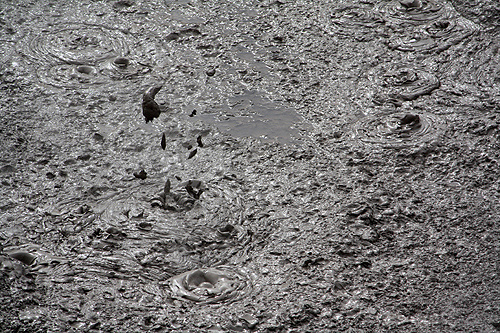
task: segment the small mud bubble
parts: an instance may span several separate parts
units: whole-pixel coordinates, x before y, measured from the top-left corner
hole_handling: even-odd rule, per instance
[[[10,254],[10,258],[11,257],[18,260],[27,265],[31,265],[35,260],[37,258],[33,255],[29,253],[22,251],[18,252],[15,252]]]
[[[420,8],[422,5],[421,1],[419,0],[399,0],[400,4],[408,9],[416,8]]]
[[[208,70],[207,69],[206,74],[208,76],[214,76],[216,72],[215,68],[213,68]]]
[[[137,223],[139,224],[137,225],[140,230],[148,231],[152,230],[153,226],[151,223],[145,222],[139,222],[141,223]]]
[[[114,65],[115,65],[120,68],[125,68],[129,65],[130,61],[128,58],[122,57],[118,57],[113,61]]]
[[[174,277],[170,279],[170,288],[174,296],[181,299],[199,302],[204,304],[215,303],[228,302],[236,300],[246,295],[251,291],[252,285],[250,280],[243,270],[239,270],[224,266],[214,268],[205,268],[189,271]]]
[[[89,75],[96,71],[92,68],[92,67],[84,65],[83,65],[76,67],[76,71],[80,73]]]
[[[234,230],[235,232],[235,228],[233,225],[229,224],[227,224],[227,225],[218,229],[217,230],[218,235],[224,238],[226,238],[230,237],[233,232]]]
[[[416,126],[420,124],[420,118],[418,115],[414,114],[406,114],[400,121],[400,125],[402,126],[407,125]]]

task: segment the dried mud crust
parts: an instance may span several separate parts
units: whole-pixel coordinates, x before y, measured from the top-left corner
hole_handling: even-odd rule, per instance
[[[500,326],[499,232],[500,210],[500,120],[497,82],[492,74],[473,84],[476,71],[468,72],[464,49],[474,52],[487,47],[477,72],[495,73],[495,35],[482,32],[426,54],[390,48],[390,37],[411,36],[414,26],[384,24],[374,9],[375,1],[333,3],[271,1],[242,4],[219,1],[209,2],[197,15],[186,1],[109,1],[90,8],[89,17],[98,21],[103,16],[131,39],[144,36],[143,45],[160,45],[129,56],[135,62],[175,69],[167,75],[152,71],[157,77],[130,77],[113,85],[88,88],[89,81],[46,86],[55,79],[40,81],[22,55],[2,53],[0,125],[0,194],[0,332],[78,331],[243,332],[417,332],[498,331]],[[236,94],[243,86],[262,91],[294,108],[312,125],[298,146],[262,142],[251,138],[236,138],[190,121],[205,112],[193,113],[192,96],[209,85],[222,96]],[[60,8],[31,4],[15,9],[3,3],[1,34],[15,41],[50,26],[43,19],[79,14],[64,1]],[[374,100],[381,87],[377,85],[392,65],[433,74],[441,84],[412,98],[381,106]],[[192,209],[163,209],[150,203],[164,188],[166,177],[176,186],[192,178],[217,185],[218,191],[207,189],[194,202]],[[155,99],[172,107],[145,127],[141,109],[142,93],[152,86],[165,83]],[[422,128],[410,128],[402,145],[382,137],[386,127],[394,128],[408,114],[421,116]],[[455,0],[456,9],[478,24],[487,23],[473,7]],[[150,35],[160,20],[168,20],[173,28]],[[100,203],[116,199],[116,210],[100,212]],[[19,251],[29,251],[36,259],[25,264],[19,261]],[[208,106],[224,104],[205,91]],[[251,55],[253,48],[260,50],[258,62]],[[132,175],[146,169],[145,180]],[[203,147],[197,146],[197,136],[203,135]],[[486,18],[495,18],[494,11],[487,11]],[[477,3],[494,9],[488,1]],[[195,147],[197,154],[188,158]]]

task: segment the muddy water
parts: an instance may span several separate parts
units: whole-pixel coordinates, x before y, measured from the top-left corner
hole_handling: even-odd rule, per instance
[[[295,2],[275,1],[122,1],[6,2],[1,5],[1,73],[4,123],[2,127],[2,177],[1,266],[5,288],[16,301],[13,310],[15,327],[63,330],[264,331],[336,331],[354,327],[360,330],[490,330],[498,324],[494,245],[498,238],[498,134],[500,91],[498,36],[495,8],[483,3],[487,16],[480,16],[471,6],[439,0]],[[162,113],[146,124],[141,107],[143,92],[162,85],[155,98]],[[476,308],[464,316],[465,308]],[[37,296],[37,302],[24,301]]]

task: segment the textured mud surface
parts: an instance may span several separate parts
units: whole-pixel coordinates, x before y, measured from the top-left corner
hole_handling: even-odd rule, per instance
[[[329,331],[372,332],[494,332],[500,330],[499,227],[500,213],[500,7],[493,1],[474,0],[254,1],[140,0],[100,1],[5,1],[0,4],[0,150],[0,332],[140,332],[307,332]]]

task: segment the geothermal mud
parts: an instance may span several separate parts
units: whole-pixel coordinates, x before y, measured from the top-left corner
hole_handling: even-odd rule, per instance
[[[0,148],[0,331],[5,332],[174,332],[385,332],[494,332],[500,330],[499,241],[500,171],[500,7],[490,0],[238,1],[158,0],[68,1],[3,1],[0,7]]]

